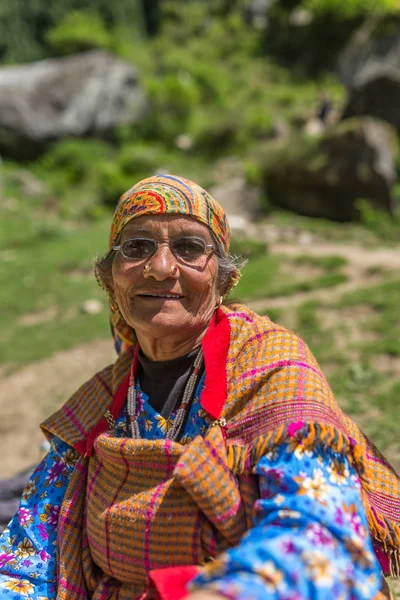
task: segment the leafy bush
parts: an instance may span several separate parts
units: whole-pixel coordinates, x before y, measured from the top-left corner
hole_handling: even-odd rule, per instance
[[[360,218],[363,225],[385,239],[387,241],[400,241],[400,212],[399,207],[393,216],[386,213],[373,207],[369,201],[365,199],[359,199],[356,206],[360,213]]]
[[[12,0],[12,2],[0,2],[0,61],[5,62],[21,62],[32,61],[53,55],[55,46],[61,53],[94,47],[108,47],[107,36],[124,28],[128,39],[144,37],[145,24],[142,0],[95,0],[59,0],[52,2],[45,0],[28,1],[24,0]],[[89,23],[88,19],[85,15],[93,14],[93,22]]]
[[[149,119],[151,133],[161,139],[172,140],[179,134],[185,131],[191,114],[194,109],[200,102],[200,92],[196,83],[189,72],[180,72],[172,74],[168,74],[162,77],[155,77],[148,82],[147,89],[152,105],[152,113]]]
[[[51,48],[53,48],[57,53],[66,55],[97,48],[109,48],[112,44],[112,39],[110,34],[106,29],[104,22],[99,14],[93,10],[73,11],[65,15],[57,25],[48,31],[45,37]]]
[[[98,140],[66,139],[55,144],[37,163],[38,170],[50,175],[61,175],[66,184],[79,184],[85,181],[93,175],[95,176],[99,164],[113,155],[112,147],[105,142]]]
[[[368,16],[372,13],[389,14],[400,13],[400,6],[398,0],[346,0],[344,3],[343,0],[304,0],[303,5],[316,13],[326,13],[335,14],[343,18],[347,18],[362,15]]]

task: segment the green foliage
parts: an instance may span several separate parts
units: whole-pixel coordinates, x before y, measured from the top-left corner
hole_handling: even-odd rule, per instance
[[[375,209],[368,200],[360,199],[357,203],[357,207],[360,213],[361,222],[362,222],[364,226],[389,241],[395,242],[400,240],[400,208],[397,208],[395,215],[390,215],[380,210]]]
[[[262,178],[263,174],[261,165],[259,161],[249,159],[244,161],[244,172],[247,184],[260,186],[262,182]]]
[[[282,322],[282,310],[277,308],[268,308],[268,309],[260,311],[259,314],[269,317],[271,321],[276,322],[274,323]]]
[[[318,303],[314,301],[309,301],[302,304],[297,311],[297,316],[296,333],[306,340],[318,357],[322,357],[323,353],[323,342],[324,335],[322,330],[319,316],[317,311]]]
[[[377,332],[377,339],[373,343],[367,342],[363,344],[363,350],[367,356],[371,356],[379,352],[383,352],[395,356],[400,356],[400,339],[398,333],[398,308],[400,288],[400,280],[394,279],[368,289],[360,290],[347,294],[340,300],[340,306],[356,306],[361,304],[370,306],[375,311],[375,319],[370,322],[371,331]]]
[[[295,73],[313,75],[335,70],[339,54],[354,32],[360,26],[363,17],[357,14],[346,16],[345,9],[348,0],[331,0],[335,7],[334,11],[312,9],[310,22],[301,26],[296,26],[293,21],[293,11],[299,8],[309,10],[311,5],[306,1],[288,0],[284,2],[275,2],[267,14],[269,23],[264,35],[264,51],[273,56],[282,64],[290,66]]]
[[[163,77],[154,77],[148,84],[147,89],[152,105],[152,115],[149,120],[153,133],[157,133],[161,138],[172,139],[180,133],[186,130],[191,113],[200,101],[200,93],[197,85],[192,76],[187,72],[172,74],[167,74]]]
[[[235,290],[235,297],[238,297],[245,301],[261,298],[274,298],[282,296],[289,296],[298,292],[308,292],[312,290],[323,288],[333,288],[337,285],[346,281],[348,277],[339,270],[327,268],[325,273],[319,274],[309,278],[297,277],[295,270],[288,275],[284,268],[285,260],[276,256],[264,255],[259,255],[249,261],[243,271],[243,276]]]
[[[247,259],[254,259],[258,257],[264,256],[268,251],[268,247],[266,243],[255,240],[248,239],[232,238],[230,246],[230,251],[232,254],[240,256]]]
[[[37,163],[39,169],[44,173],[56,173],[64,176],[67,184],[75,184],[80,183],[97,170],[100,162],[112,157],[113,153],[111,146],[104,142],[97,140],[66,139],[55,144]]]
[[[347,260],[343,257],[334,255],[330,256],[320,256],[300,255],[293,260],[294,264],[305,265],[309,265],[313,266],[320,267],[328,271],[337,270],[341,268],[347,264]]]
[[[363,289],[355,290],[325,305],[315,301],[308,302],[298,307],[295,331],[305,339],[315,354],[329,380],[340,405],[349,413],[353,415],[366,434],[371,437],[381,450],[389,452],[399,466],[400,449],[397,420],[397,404],[395,400],[399,392],[398,371],[400,348],[398,341],[398,300],[400,293],[400,280],[395,278],[389,281]],[[282,313],[283,322],[286,314]]]
[[[400,13],[400,6],[398,0],[347,0],[344,2],[341,0],[304,0],[302,5],[316,13],[327,13],[337,15],[344,19],[360,15],[370,16],[372,13],[385,14],[391,14]]]
[[[87,10],[85,11],[73,11],[64,15],[60,22],[46,33],[46,40],[51,48],[55,50],[58,54],[71,54],[92,49],[103,48],[110,48],[112,45],[112,38],[99,14],[93,10]]]
[[[95,252],[103,253],[106,248],[110,216],[82,230],[76,226],[72,228],[53,216],[42,215],[27,219],[22,203],[0,213],[0,301],[1,307],[0,362],[22,363],[32,361],[89,340],[103,338],[107,327],[107,305],[104,293],[98,286],[91,271],[91,259]],[[81,310],[81,304],[92,297],[103,302],[103,310],[97,315],[84,315]],[[33,315],[32,322],[24,320],[25,315]],[[46,319],[47,311],[53,312],[53,317]]]
[[[54,46],[62,53],[90,47],[108,47],[107,36],[112,32],[119,32],[122,27],[130,39],[144,37],[144,20],[141,0],[83,0],[59,0],[52,2],[45,0],[14,0],[10,2],[0,2],[0,60],[5,63],[26,62],[33,61],[54,54]],[[89,16],[93,14],[93,30],[90,29]],[[76,25],[76,32],[72,29]]]

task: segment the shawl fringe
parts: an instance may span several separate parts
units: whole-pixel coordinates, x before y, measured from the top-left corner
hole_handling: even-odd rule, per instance
[[[254,440],[252,444],[241,446],[227,443],[227,460],[229,468],[237,475],[252,471],[261,458],[276,448],[284,444],[299,445],[306,451],[317,447],[339,453],[346,457],[356,469],[360,478],[362,486],[362,498],[371,534],[377,541],[381,543],[389,559],[390,569],[390,577],[400,578],[400,527],[394,522],[370,506],[367,495],[371,488],[371,476],[368,472],[368,464],[363,449],[350,438],[332,426],[318,423],[293,423],[284,425]]]

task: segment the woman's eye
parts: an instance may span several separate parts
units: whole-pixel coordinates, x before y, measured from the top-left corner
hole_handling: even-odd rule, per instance
[[[185,239],[175,240],[174,247],[175,251],[183,258],[197,258],[201,256],[204,252],[205,247],[201,241],[197,240]]]
[[[151,254],[154,249],[154,242],[152,245],[151,240],[131,239],[133,240],[127,240],[124,245],[124,253],[128,256],[134,258],[140,258],[145,257]]]

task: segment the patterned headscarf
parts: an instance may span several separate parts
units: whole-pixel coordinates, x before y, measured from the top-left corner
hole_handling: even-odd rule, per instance
[[[121,196],[115,211],[111,228],[109,242],[110,248],[116,244],[123,229],[131,220],[144,215],[186,215],[206,225],[212,232],[217,240],[227,252],[229,248],[230,238],[230,229],[223,209],[211,196],[208,192],[195,183],[187,179],[171,175],[157,175],[141,181]],[[118,311],[112,311],[110,316],[111,326],[117,353],[121,353],[136,342],[134,331],[125,321]]]
[[[171,175],[157,175],[141,181],[131,188],[120,198],[115,211],[110,234],[110,248],[116,243],[123,228],[133,219],[145,215],[161,215],[165,214],[189,216],[206,225],[213,233],[218,242],[228,251],[230,238],[230,229],[223,209],[205,190],[195,183],[187,179]]]

